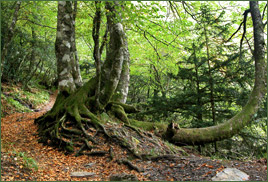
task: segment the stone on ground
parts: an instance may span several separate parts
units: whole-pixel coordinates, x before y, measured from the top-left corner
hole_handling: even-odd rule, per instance
[[[73,172],[69,175],[72,177],[87,177],[95,175],[95,173],[87,172]]]
[[[249,175],[248,175],[245,173],[235,168],[227,168],[217,174],[216,176],[212,178],[212,181],[244,181],[249,180]]]
[[[94,167],[93,166],[97,163],[89,163],[83,166],[87,167],[86,168]]]

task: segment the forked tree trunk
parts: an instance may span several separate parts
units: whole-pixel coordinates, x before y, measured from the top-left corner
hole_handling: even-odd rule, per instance
[[[56,101],[52,109],[43,116],[35,120],[38,125],[38,131],[41,142],[57,146],[70,152],[74,151],[73,139],[78,142],[76,145],[80,145],[81,151],[85,146],[90,150],[92,149],[91,144],[97,145],[97,142],[88,134],[91,130],[91,126],[97,130],[96,136],[100,132],[104,133],[108,138],[109,136],[101,120],[97,117],[95,105],[95,95],[97,80],[95,77],[81,87],[77,89],[73,79],[71,66],[73,57],[71,43],[73,34],[71,21],[73,20],[72,15],[71,2],[67,1],[60,1],[58,4],[58,20],[56,44],[56,52],[58,64],[59,88],[60,94],[58,94]],[[101,74],[101,92],[99,97],[102,111],[110,112],[114,116],[126,123],[129,123],[125,112],[131,112],[136,111],[133,107],[117,102],[111,102],[117,100],[111,100],[118,86],[120,78],[125,76],[128,70],[122,72],[123,63],[124,61],[128,63],[128,50],[123,26],[120,22],[116,22],[112,17],[115,17],[116,11],[109,11],[114,13],[108,15],[109,33],[110,37],[106,60],[105,60]],[[109,8],[113,8],[113,3],[107,3]]]
[[[250,9],[252,17],[253,22],[254,40],[254,48],[255,70],[255,84],[248,101],[241,111],[229,120],[221,124],[215,126],[203,128],[193,128],[189,129],[183,128],[176,128],[175,124],[170,124],[167,130],[166,135],[167,139],[174,143],[181,144],[199,144],[212,142],[221,140],[229,138],[236,134],[245,126],[250,123],[252,117],[257,111],[263,98],[266,93],[267,77],[267,64],[265,56],[265,46],[263,25],[258,5],[258,2],[250,1]]]

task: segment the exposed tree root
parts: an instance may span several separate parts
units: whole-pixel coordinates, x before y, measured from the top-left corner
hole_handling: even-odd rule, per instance
[[[110,102],[105,108],[105,112],[110,114],[106,116],[110,118],[106,121],[101,120],[99,116],[90,111],[94,108],[93,104],[95,99],[91,96],[94,92],[91,93],[90,88],[90,83],[84,87],[81,87],[77,92],[70,96],[58,95],[57,99],[52,109],[47,113],[34,121],[38,126],[38,133],[40,142],[54,146],[68,153],[75,153],[76,156],[83,155],[100,155],[98,156],[109,154],[112,160],[116,158],[111,146],[107,147],[107,151],[94,150],[100,148],[106,143],[115,143],[126,149],[131,154],[140,159],[161,154],[173,153],[164,143],[161,139],[150,133],[141,130],[129,124],[126,112],[138,112],[134,107],[115,102]],[[116,122],[111,122],[114,120],[119,120]]]
[[[143,170],[131,163],[129,160],[125,159],[121,159],[116,161],[120,164],[123,164],[129,167],[130,170],[136,170],[138,172],[144,171]]]

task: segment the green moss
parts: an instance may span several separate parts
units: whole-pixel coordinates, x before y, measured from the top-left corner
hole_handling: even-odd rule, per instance
[[[31,108],[30,110],[29,107],[33,108],[37,108],[41,105],[45,104],[49,99],[49,95],[48,91],[34,88],[34,92],[30,92],[26,90],[24,90],[17,86],[11,85],[7,85],[6,87],[5,85],[3,92],[8,92],[8,96],[1,94],[1,99],[5,101],[6,101],[5,106],[6,107],[1,107],[1,113],[6,113],[11,114],[17,112],[31,112]],[[17,99],[19,100],[17,102],[16,98]]]
[[[117,118],[124,122],[125,123],[129,124],[129,121],[127,116],[122,106],[114,104],[113,106],[112,104],[111,110]]]
[[[6,97],[7,104],[11,106],[14,110],[13,112],[30,112],[31,110],[25,106],[23,105],[19,102],[10,97]]]
[[[141,128],[146,131],[148,131],[157,130],[161,132],[165,132],[167,128],[167,125],[162,123],[156,123],[150,122],[140,121],[132,119],[129,120],[130,124],[130,125],[135,126]]]
[[[67,145],[65,148],[67,152],[73,153],[74,151],[74,149],[72,145]]]
[[[186,156],[190,155],[186,152],[180,147],[166,141],[164,142],[167,147],[175,154],[180,153],[185,156]]]

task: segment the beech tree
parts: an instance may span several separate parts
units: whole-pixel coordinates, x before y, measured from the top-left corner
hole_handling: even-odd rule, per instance
[[[138,111],[134,107],[124,104],[126,100],[128,90],[129,74],[129,56],[127,40],[121,20],[117,10],[118,2],[106,2],[105,7],[107,12],[107,21],[109,36],[109,41],[107,47],[106,58],[101,68],[100,79],[99,108],[95,107],[96,101],[95,96],[98,79],[95,76],[81,87],[77,89],[72,72],[73,55],[72,48],[73,32],[72,17],[72,2],[66,1],[58,1],[58,14],[57,37],[55,45],[57,58],[58,72],[59,92],[55,103],[52,109],[46,114],[35,120],[35,123],[38,124],[38,131],[41,142],[48,144],[55,145],[69,152],[73,152],[76,145],[82,147],[76,152],[79,153],[86,147],[91,150],[97,142],[88,132],[94,128],[98,131],[95,135],[102,132],[107,138],[116,137],[125,146],[132,150],[129,144],[124,143],[123,139],[114,133],[116,129],[107,130],[103,123],[99,118],[97,114],[99,111],[104,112],[111,112],[115,117],[119,119],[127,125],[129,124],[127,116],[125,112],[134,112]],[[97,39],[98,33],[93,35]],[[95,18],[94,23],[101,23],[95,20]],[[74,140],[79,143],[74,144]],[[99,11],[98,6],[96,11]],[[134,128],[133,130],[139,133]],[[84,144],[78,144],[82,142]]]

